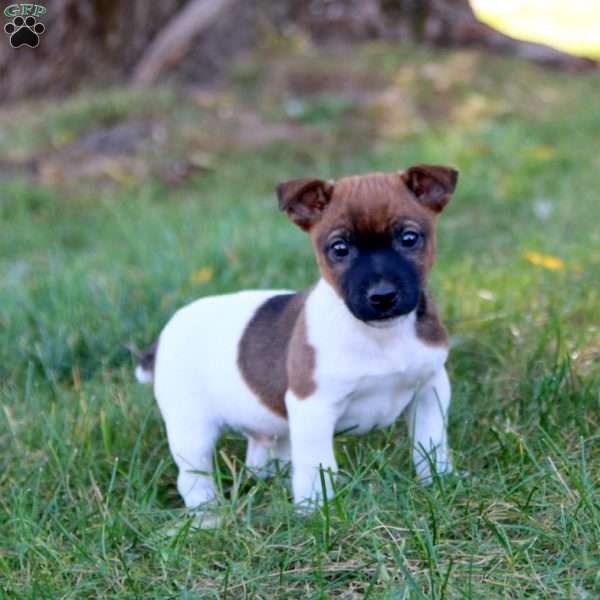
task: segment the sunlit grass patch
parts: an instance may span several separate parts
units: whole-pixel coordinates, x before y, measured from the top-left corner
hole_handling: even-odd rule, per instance
[[[501,31],[517,38],[549,45],[574,54],[600,59],[600,2],[596,0],[572,0],[567,2],[560,0],[470,0],[478,18]]]

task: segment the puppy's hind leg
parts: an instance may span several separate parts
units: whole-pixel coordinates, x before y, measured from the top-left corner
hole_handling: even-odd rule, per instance
[[[290,438],[287,436],[282,436],[277,439],[273,449],[273,458],[279,461],[282,467],[288,465],[291,461],[291,451]]]
[[[269,450],[271,445],[270,441],[264,440],[252,434],[247,436],[247,448],[246,452],[245,465],[252,473],[258,477],[263,478],[269,475],[267,467],[270,458],[270,454]]]
[[[257,477],[262,478],[273,476],[276,472],[274,461],[278,460],[285,464],[290,462],[290,451],[289,438],[285,437],[271,438],[263,438],[259,436],[251,435],[247,436],[248,443],[247,447],[245,464]]]
[[[214,499],[216,495],[212,473],[213,469],[213,451],[220,432],[218,427],[215,423],[201,415],[194,416],[172,422],[166,421],[170,450],[179,470],[177,481],[178,490],[188,508],[196,508]]]

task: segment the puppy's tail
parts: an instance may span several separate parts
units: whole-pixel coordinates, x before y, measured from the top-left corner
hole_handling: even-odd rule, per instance
[[[143,354],[135,370],[135,375],[138,382],[144,384],[152,383],[154,379],[154,370],[156,355],[158,347],[158,339]]]

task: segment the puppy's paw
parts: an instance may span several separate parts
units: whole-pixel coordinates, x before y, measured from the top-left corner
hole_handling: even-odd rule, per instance
[[[247,470],[251,476],[257,479],[267,479],[272,478],[281,473],[284,473],[289,470],[290,465],[290,461],[285,461],[275,458],[268,461],[265,465],[258,467],[254,467],[246,465]]]
[[[330,499],[335,493],[335,487],[336,473],[330,469],[326,470],[320,469],[315,474],[309,471],[302,473],[297,472],[293,474],[293,489],[294,503],[300,512],[310,512],[323,506],[323,495]]]
[[[216,510],[209,510],[197,509],[190,512],[193,516],[191,526],[192,529],[216,529],[222,524],[222,515]]]
[[[438,463],[433,466],[434,470],[430,468],[426,468],[417,471],[417,479],[422,486],[427,486],[431,485],[436,477],[446,478],[454,474],[455,472],[450,462],[445,462],[441,463]]]
[[[294,501],[294,508],[297,513],[301,515],[308,515],[321,508],[322,508],[323,504],[322,496],[319,494],[312,497],[300,499]]]
[[[216,495],[213,487],[207,487],[196,487],[185,494],[184,499],[185,504],[188,509],[201,509],[214,502],[216,498]]]
[[[322,486],[312,486],[301,491],[295,490],[294,497],[294,504],[296,509],[299,513],[306,514],[310,513],[321,508],[324,503]],[[334,495],[333,484],[326,485],[325,494],[328,500]]]
[[[188,532],[203,529],[215,529],[220,526],[222,522],[222,518],[220,510],[214,505],[206,505],[206,508],[202,509],[186,510],[181,512],[181,515],[172,520],[156,532],[156,536],[160,539],[176,538],[180,536],[187,535]]]

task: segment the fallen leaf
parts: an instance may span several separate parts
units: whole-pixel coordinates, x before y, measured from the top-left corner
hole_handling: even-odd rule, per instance
[[[212,279],[213,275],[213,270],[210,266],[205,266],[196,271],[191,275],[190,280],[193,284],[200,285],[206,283]]]
[[[525,251],[524,255],[527,260],[534,265],[543,267],[547,269],[556,271],[564,269],[565,265],[563,260],[555,256],[547,255],[532,251]]]
[[[551,145],[543,144],[542,145],[538,145],[525,149],[522,153],[522,157],[532,159],[538,162],[544,162],[549,160],[554,157],[555,153],[555,149]]]

